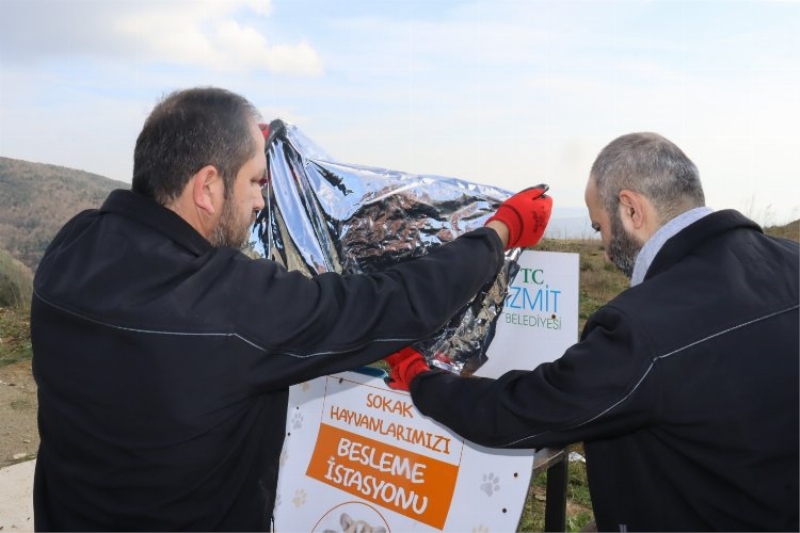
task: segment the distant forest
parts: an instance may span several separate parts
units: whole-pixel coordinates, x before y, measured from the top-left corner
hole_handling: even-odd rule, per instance
[[[34,272],[48,244],[66,221],[82,210],[99,207],[112,189],[130,188],[129,184],[86,172],[69,168],[0,157],[0,247]]]

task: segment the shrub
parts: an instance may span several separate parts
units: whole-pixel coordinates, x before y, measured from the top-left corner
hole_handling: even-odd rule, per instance
[[[6,251],[0,249],[0,307],[23,308],[27,308],[30,304],[33,287],[32,281],[33,277],[31,271],[24,265],[10,256]]]

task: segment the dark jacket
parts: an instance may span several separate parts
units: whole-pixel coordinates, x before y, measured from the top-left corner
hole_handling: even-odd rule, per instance
[[[36,467],[34,494],[35,526],[37,530],[265,530],[270,528],[290,385],[373,362],[413,341],[432,334],[495,276],[503,262],[502,244],[494,231],[482,228],[433,250],[427,255],[373,275],[343,276],[325,273],[310,279],[268,260],[254,260],[231,248],[215,248],[175,213],[136,193],[113,191],[101,209],[83,212],[68,223],[50,245],[36,273],[31,315],[34,374],[38,385],[41,446]]]
[[[701,219],[668,240],[656,256],[643,283],[625,291],[595,313],[586,324],[580,341],[555,362],[541,365],[531,372],[512,371],[497,379],[462,379],[443,373],[425,373],[411,384],[412,400],[422,412],[477,443],[495,447],[536,448],[584,441],[593,507],[599,530],[699,531],[768,530],[798,531],[798,418],[799,344],[798,307],[798,244],[765,236],[759,227],[735,211],[719,211]]]

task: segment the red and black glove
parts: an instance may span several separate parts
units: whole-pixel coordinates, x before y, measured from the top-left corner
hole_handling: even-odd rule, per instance
[[[512,196],[500,205],[495,214],[486,223],[496,220],[505,224],[509,231],[509,239],[506,249],[517,247],[530,247],[536,245],[541,239],[544,233],[552,211],[552,198],[545,194],[549,187],[545,184],[541,184],[526,189]]]
[[[390,367],[389,375],[385,380],[386,384],[391,388],[397,390],[409,391],[409,386],[411,382],[418,374],[431,370],[422,354],[421,354],[409,346],[383,359]]]

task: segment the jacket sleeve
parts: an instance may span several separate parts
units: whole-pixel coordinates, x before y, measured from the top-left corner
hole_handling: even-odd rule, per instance
[[[438,371],[423,374],[413,381],[410,392],[416,407],[425,415],[441,423],[468,440],[490,447],[531,448],[559,446],[634,430],[649,423],[656,394],[657,381],[646,341],[631,329],[629,320],[614,308],[604,307],[587,324],[581,341],[570,348],[557,361],[541,364],[532,371],[510,371],[497,379],[461,377]]]
[[[351,369],[374,362],[407,345],[434,333],[471,300],[484,285],[495,278],[504,260],[502,243],[494,230],[481,228],[434,249],[426,255],[394,266],[380,273],[349,275],[325,273],[309,279],[299,273],[288,271],[269,260],[244,260],[245,267],[231,312],[241,336],[258,348],[260,354],[250,370],[253,379],[273,387],[283,387],[323,375]]]

